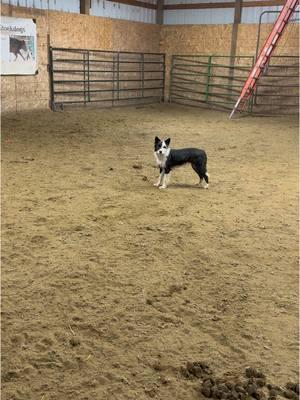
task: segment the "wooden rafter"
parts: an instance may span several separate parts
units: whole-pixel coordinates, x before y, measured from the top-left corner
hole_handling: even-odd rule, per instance
[[[166,4],[163,6],[163,10],[174,10],[197,9],[210,9],[231,8],[235,9],[236,3],[234,0],[229,2],[224,2],[214,3],[210,2],[204,3],[199,3],[177,4]],[[243,1],[243,7],[263,7],[280,6],[285,4],[285,0],[250,0],[248,1]],[[157,4],[154,4],[143,1],[135,0],[106,0],[109,1],[134,6],[151,9],[157,9],[161,5],[161,0],[157,0]]]
[[[235,8],[235,2],[222,2],[218,3],[199,3],[177,4],[171,4],[165,5],[164,9],[167,10],[191,9],[206,9],[229,8]],[[247,1],[243,2],[243,7],[254,7],[275,6],[285,5],[285,0],[260,0],[256,1]]]
[[[157,9],[157,5],[141,1],[135,0],[109,0],[107,1],[112,1],[116,3],[119,3],[134,6],[146,8],[151,9]]]

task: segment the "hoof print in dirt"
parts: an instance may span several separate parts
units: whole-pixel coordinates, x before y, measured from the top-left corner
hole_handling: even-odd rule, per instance
[[[3,373],[2,380],[3,382],[7,382],[15,380],[19,378],[19,373],[16,371],[9,371],[5,373]]]
[[[131,166],[135,169],[142,169],[143,168],[141,164],[134,164]]]
[[[152,366],[154,370],[159,371],[163,371],[164,367],[162,365],[159,361],[155,361]]]
[[[151,398],[154,398],[156,395],[156,390],[153,388],[147,388],[144,390],[147,395]]]
[[[69,342],[72,347],[74,347],[79,346],[81,342],[79,338],[75,337],[72,337]]]

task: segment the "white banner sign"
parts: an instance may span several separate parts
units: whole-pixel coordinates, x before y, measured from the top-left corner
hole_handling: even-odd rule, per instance
[[[1,17],[0,29],[1,35],[1,75],[33,75],[37,73],[37,49],[36,26],[35,20],[30,19],[26,19],[6,17]]]

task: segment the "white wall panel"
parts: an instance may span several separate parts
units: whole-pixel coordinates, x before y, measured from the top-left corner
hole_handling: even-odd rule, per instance
[[[28,7],[30,8],[45,9],[63,11],[68,12],[79,13],[80,11],[79,0],[66,0],[68,1],[62,0],[1,0],[1,3],[5,4],[9,4],[13,6]]]
[[[225,8],[221,9],[203,9],[171,10],[166,10],[164,14],[164,23],[167,24],[232,24],[234,20],[234,8]],[[262,12],[267,11],[280,11],[282,7],[280,6],[276,6],[272,7],[244,7],[242,11],[242,23],[247,24],[259,23],[259,18]],[[208,0],[165,0],[167,4],[180,4],[208,2]],[[274,23],[279,14],[264,14],[262,18],[262,23]],[[300,15],[295,13],[293,19],[299,20]],[[219,2],[224,0],[214,0],[214,3]]]
[[[259,22],[259,18],[262,12],[267,11],[280,11],[282,7],[278,6],[274,7],[247,7],[243,8],[242,13],[242,18],[241,22],[244,23],[257,23]],[[275,13],[277,14],[265,14],[262,18],[262,23],[272,23],[275,21],[279,14]]]
[[[233,20],[234,16],[234,9],[224,8],[226,9],[211,9],[179,10],[165,10],[164,17],[164,24],[231,24]]]

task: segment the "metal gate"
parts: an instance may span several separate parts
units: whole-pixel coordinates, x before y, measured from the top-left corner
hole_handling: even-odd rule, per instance
[[[235,56],[232,64],[230,56],[191,55],[174,55],[172,59],[170,89],[170,102],[192,106],[231,110],[236,102],[254,62],[254,56]],[[247,111],[256,114],[297,114],[299,110],[299,60],[298,56],[281,55],[272,57],[268,66],[258,83],[254,96],[249,99]]]
[[[51,105],[52,110],[62,109],[69,104],[87,104],[97,103],[108,106],[137,104],[163,101],[164,97],[165,75],[165,54],[155,53],[122,52],[76,49],[55,48],[50,47]]]
[[[234,67],[231,62],[232,58],[228,56],[198,55],[173,55],[172,60],[170,90],[170,100],[171,102],[194,106],[206,106],[229,110],[231,110],[247,76],[254,62],[254,57],[246,56],[234,57]]]

